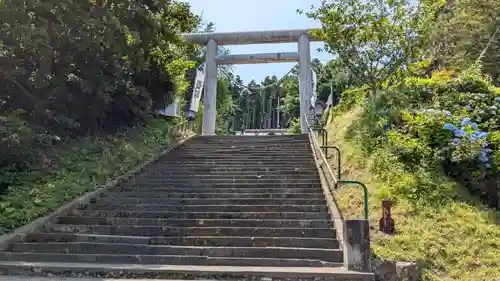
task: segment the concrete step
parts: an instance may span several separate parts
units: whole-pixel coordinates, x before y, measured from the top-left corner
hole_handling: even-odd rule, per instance
[[[191,205],[177,206],[146,204],[88,204],[85,209],[90,210],[115,211],[146,211],[153,212],[162,211],[203,212],[328,212],[326,205],[302,205],[298,206],[290,205]]]
[[[312,152],[307,154],[307,151],[302,151],[302,153],[291,153],[283,154],[271,152],[255,153],[246,154],[236,153],[231,154],[209,153],[204,153],[190,154],[192,153],[181,154],[178,152],[164,160],[175,159],[204,159],[241,159],[245,158],[251,160],[262,160],[260,161],[269,160],[279,160],[283,159],[285,160],[289,159],[306,160],[310,160],[313,156]]]
[[[155,279],[159,281],[180,281],[171,279],[194,280],[203,281],[202,277],[210,280],[231,281],[301,281],[375,281],[374,274],[348,271],[341,267],[280,267],[264,266],[260,267],[252,266],[215,266],[167,265],[110,264],[96,263],[47,262],[0,262],[0,273],[8,274],[15,273],[27,276],[37,275],[39,276],[52,275],[45,280],[31,279],[37,277],[14,277],[22,280],[9,279],[5,281],[26,281],[26,278],[31,281],[44,281],[49,280],[66,281],[77,281],[65,279],[59,280],[57,276],[98,277],[102,279],[77,279],[81,281],[91,281],[104,279],[110,281],[138,280],[129,278],[138,278]],[[109,278],[128,278],[125,280],[114,280]],[[163,278],[168,280],[159,280]]]
[[[314,180],[318,178],[317,174],[309,173],[311,174],[285,174],[269,173],[265,174],[256,172],[246,173],[247,174],[237,173],[231,173],[227,172],[224,174],[198,174],[182,172],[183,171],[176,172],[172,172],[168,171],[162,172],[154,171],[156,172],[147,171],[147,173],[140,176],[137,178],[172,179],[190,179],[209,180],[220,179],[224,180],[233,179],[258,180],[285,180],[289,179],[294,180]]]
[[[105,255],[115,254],[120,255],[124,254],[128,255],[191,256],[221,257],[230,258],[270,258],[318,260],[343,263],[343,252],[339,250],[331,249],[296,248],[272,247],[223,247],[201,246],[184,246],[162,245],[145,245],[131,244],[72,242],[50,242],[48,243],[17,243],[13,245],[12,251],[23,253],[54,253],[99,254]]]
[[[237,176],[228,173],[224,176],[219,176],[221,177],[206,175],[208,176],[203,176],[180,174],[175,175],[171,176],[151,176],[141,175],[134,178],[134,182],[163,182],[167,183],[172,182],[200,181],[205,181],[209,182],[214,181],[224,183],[229,182],[242,181],[246,183],[261,182],[266,182],[270,183],[279,182],[279,183],[287,181],[291,183],[319,182],[319,177],[312,175],[299,175],[295,176],[287,175],[289,176],[284,175],[266,176],[256,175],[243,177]]]
[[[285,145],[267,144],[263,144],[235,145],[221,146],[215,147],[212,145],[188,145],[176,150],[172,151],[171,154],[182,153],[186,152],[191,153],[205,152],[212,153],[232,153],[236,154],[240,152],[265,152],[263,151],[280,153],[281,152],[289,152],[293,153],[298,150],[305,151],[311,151],[311,147],[309,143],[300,143],[298,144]]]
[[[161,183],[169,184],[184,183],[188,184],[195,183],[210,183],[214,182],[223,184],[228,183],[243,183],[247,184],[258,183],[287,183],[291,184],[312,183],[320,183],[319,177],[313,175],[281,176],[263,176],[257,175],[242,177],[234,176],[228,173],[224,176],[216,177],[218,176],[193,176],[181,174],[170,176],[138,176],[131,180],[137,183],[154,183],[152,184]]]
[[[153,212],[143,211],[132,211],[123,208],[115,210],[93,210],[89,209],[85,210],[74,210],[69,213],[74,216],[93,217],[103,217],[110,218],[114,217],[131,218],[169,219],[274,219],[309,220],[330,220],[331,218],[328,212],[265,212],[261,211],[257,212],[210,212],[206,211],[194,212],[164,211],[157,211]]]
[[[115,218],[69,216],[59,217],[56,223],[61,224],[92,225],[134,225],[157,226],[170,226],[193,227],[197,226],[204,227],[272,227],[295,228],[333,228],[332,222],[328,220],[274,220],[270,219],[266,220],[246,219],[161,219],[139,218]]]
[[[191,142],[200,142],[204,143],[217,142],[225,142],[223,143],[232,142],[253,142],[257,143],[258,142],[269,143],[298,142],[305,142],[309,140],[307,135],[294,137],[286,136],[276,136],[278,135],[271,136],[267,135],[257,136],[248,135],[244,136],[230,135],[224,136],[212,136],[214,137],[203,136],[197,137],[191,140]]]
[[[273,147],[277,148],[296,147],[310,147],[310,141],[289,141],[283,140],[281,141],[271,142],[267,141],[261,142],[252,141],[226,142],[200,142],[192,141],[186,144],[181,148],[202,147],[200,148],[215,147],[228,147],[226,148],[233,147],[243,146],[252,147]]]
[[[55,232],[66,233],[71,232],[80,233],[110,235],[135,236],[227,236],[250,237],[256,236],[263,237],[307,237],[330,238],[335,238],[336,234],[335,230],[331,228],[280,228],[258,227],[180,227],[152,226],[118,225],[114,226],[102,225],[70,225],[54,224],[46,227],[46,232]]]
[[[220,257],[195,256],[157,255],[148,255],[104,254],[44,253],[9,252],[0,252],[0,261],[33,262],[41,261],[50,262],[74,262],[97,263],[128,264],[151,264],[163,265],[167,264],[174,265],[208,265],[231,266],[270,266],[305,267],[314,266],[318,267],[327,266],[339,266],[341,263],[326,262],[319,260],[291,259],[281,258],[243,258]]]
[[[94,277],[89,277],[79,273],[69,273],[70,275],[77,276],[82,276],[80,277],[73,277],[57,276],[50,273],[50,277],[44,277],[22,276],[0,276],[0,281],[96,281]],[[184,281],[188,280],[195,281],[193,280],[202,281],[212,281],[214,280],[194,279],[155,279],[158,281]],[[106,281],[146,281],[143,279],[116,279],[106,278]],[[101,280],[103,279],[96,279]]]
[[[281,189],[290,190],[289,193],[293,193],[295,191],[305,191],[307,190],[315,192],[321,191],[321,188],[319,184],[285,184],[248,184],[232,183],[228,184],[206,183],[182,183],[168,184],[156,183],[158,184],[150,183],[145,184],[143,183],[138,183],[130,182],[124,184],[116,189],[118,191],[126,191],[133,192],[137,191],[141,192],[172,191],[176,191],[181,189],[190,190],[194,190],[191,192],[197,192],[201,193],[226,191],[230,189],[239,189],[235,192],[247,193],[251,190],[263,190],[267,189],[276,190]]]
[[[206,147],[217,146],[228,146],[226,147],[242,145],[244,144],[250,146],[262,147],[263,146],[287,147],[294,146],[310,146],[309,140],[305,140],[289,141],[290,140],[270,141],[224,141],[220,142],[214,141],[199,141],[193,140],[185,144],[184,148],[188,148],[192,146],[202,146]]]
[[[283,237],[244,237],[196,236],[164,237],[119,236],[113,235],[78,234],[77,233],[33,233],[24,237],[23,242],[32,243],[63,242],[81,242],[104,243],[134,244],[145,245],[167,245],[190,246],[207,246],[230,247],[283,247],[333,249],[339,249],[339,244],[338,240],[331,238]]]
[[[299,149],[310,149],[311,147],[310,143],[306,142],[285,142],[281,143],[251,142],[230,142],[226,143],[218,142],[220,143],[213,142],[211,143],[191,143],[187,144],[180,149],[198,149],[202,150],[209,149],[215,149],[219,150],[230,149],[238,149],[242,148],[247,149],[267,149],[284,150],[296,148]]]
[[[248,192],[216,193],[180,192],[171,192],[167,191],[155,192],[142,192],[138,191],[132,192],[119,192],[121,191],[106,192],[100,195],[101,198],[111,198],[115,199],[128,198],[141,198],[146,199],[151,198],[164,199],[168,198],[179,199],[183,198],[202,199],[213,199],[220,198],[218,199],[231,198],[272,198],[276,199],[283,198],[294,198],[301,199],[305,198],[312,199],[324,199],[324,195],[318,190],[317,192],[305,193],[252,193]]]
[[[221,165],[222,164],[226,165],[237,164],[274,165],[278,166],[283,163],[300,164],[311,165],[315,163],[313,157],[265,157],[253,157],[242,155],[244,156],[220,157],[177,157],[166,159],[160,163],[167,165],[178,164],[217,164]]]
[[[266,156],[262,156],[242,155],[238,154],[228,155],[203,155],[199,156],[187,155],[183,157],[172,156],[161,160],[161,163],[167,163],[175,161],[182,161],[186,162],[191,161],[207,161],[230,162],[234,162],[238,160],[243,160],[246,162],[264,162],[268,163],[283,162],[295,160],[301,163],[309,163],[313,158],[314,160],[312,153],[310,153],[299,155],[290,155],[276,156],[272,154],[274,153],[270,153]]]
[[[223,167],[221,166],[207,166],[193,167],[190,169],[185,169],[191,166],[187,165],[188,166],[170,166],[159,163],[158,164],[149,166],[145,171],[168,171],[177,172],[181,171],[211,173],[225,173],[229,171],[242,173],[265,172],[274,173],[278,172],[291,173],[299,172],[308,173],[317,172],[318,170],[315,166],[305,165],[299,166],[291,164],[283,163],[280,165],[273,166],[251,165],[236,165]]]
[[[238,143],[242,142],[257,143],[270,143],[268,144],[276,143],[281,144],[286,143],[303,142],[309,142],[309,139],[307,135],[302,136],[293,137],[287,136],[217,136],[211,137],[203,136],[192,139],[189,143],[201,143],[205,144],[212,143]]]
[[[294,140],[280,139],[282,140],[277,140],[271,141],[267,140],[261,141],[263,140],[246,140],[224,141],[196,141],[194,140],[190,142],[185,144],[185,147],[198,146],[208,147],[221,146],[228,147],[241,145],[252,146],[274,146],[281,147],[306,145],[310,144],[309,140]]]
[[[142,187],[147,187],[155,188],[167,186],[176,187],[180,187],[184,186],[189,187],[198,187],[223,188],[230,187],[261,186],[277,186],[281,187],[297,186],[304,187],[314,187],[320,185],[320,180],[306,179],[264,179],[262,180],[258,179],[254,180],[236,179],[195,179],[186,178],[164,179],[136,178],[133,185],[139,188]]]
[[[161,162],[163,168],[173,167],[180,168],[195,166],[203,166],[214,167],[219,168],[220,166],[235,167],[239,167],[241,166],[246,167],[250,166],[273,167],[279,167],[286,168],[284,167],[297,168],[312,168],[316,167],[316,163],[314,158],[301,160],[293,159],[273,159],[269,160],[255,159],[235,158],[227,159],[204,159],[200,158],[186,159],[178,159],[175,158],[167,160]]]
[[[148,188],[144,187],[140,188],[132,183],[128,183],[127,185],[113,189],[113,192],[117,192],[121,193],[128,192],[149,193],[147,194],[156,193],[160,195],[171,192],[172,194],[179,193],[195,194],[212,193],[221,193],[242,194],[246,193],[259,194],[292,194],[315,193],[323,192],[320,186],[308,187],[285,187],[253,186],[239,186],[235,188],[231,187],[216,187],[212,186],[190,187],[189,186],[183,187],[182,186],[176,187],[169,186]]]
[[[302,142],[285,142],[281,144],[277,143],[266,143],[240,142],[236,143],[232,142],[233,143],[209,143],[205,144],[201,143],[190,143],[178,149],[181,150],[206,150],[211,149],[219,151],[230,149],[234,150],[237,149],[256,149],[254,150],[263,149],[277,150],[302,149],[311,149],[310,143]]]
[[[188,147],[181,149],[172,151],[168,156],[193,155],[207,155],[205,154],[222,155],[249,154],[256,155],[269,156],[270,154],[275,155],[298,155],[301,153],[311,153],[312,151],[310,146],[277,148],[275,147],[231,147],[215,149],[209,148],[194,148]]]
[[[286,159],[291,158],[296,158],[301,159],[313,157],[312,151],[304,149],[291,149],[288,151],[262,150],[258,151],[254,150],[249,150],[245,151],[241,149],[237,150],[223,152],[209,151],[189,151],[181,150],[177,152],[170,154],[168,158],[170,159],[203,158],[240,158],[244,157],[255,158],[269,159],[284,158]]]
[[[284,169],[279,169],[273,170],[266,168],[255,167],[254,169],[234,168],[228,167],[225,169],[220,169],[216,170],[208,168],[200,168],[186,169],[171,167],[166,167],[159,169],[147,169],[142,175],[153,176],[157,175],[160,176],[169,176],[174,175],[176,176],[182,174],[192,176],[192,175],[209,176],[225,176],[229,174],[237,176],[254,176],[257,174],[264,176],[275,176],[279,175],[283,176],[306,176],[313,175],[317,176],[318,172],[316,168],[314,167],[310,169],[301,169],[295,168],[286,170]]]
[[[326,199],[299,199],[297,198],[289,199],[259,198],[226,198],[204,199],[184,198],[180,199],[166,198],[126,198],[120,197],[118,198],[104,198],[94,199],[92,203],[99,204],[120,204],[127,205],[131,204],[142,205],[168,205],[177,206],[181,205],[185,206],[198,205],[293,205],[297,206],[308,205],[326,205]]]
[[[218,164],[214,164],[206,165],[202,164],[184,163],[169,164],[167,165],[163,163],[156,166],[149,166],[145,171],[161,169],[161,170],[184,171],[218,171],[222,172],[231,171],[270,171],[293,170],[297,171],[302,170],[306,171],[317,170],[316,165],[295,163],[284,162],[280,164],[269,165],[265,164],[261,164],[247,163],[240,162],[238,163],[234,163],[230,165]]]
[[[205,152],[206,151],[219,153],[223,154],[227,151],[233,151],[234,155],[240,152],[251,151],[278,151],[276,152],[285,151],[292,151],[294,150],[307,151],[311,152],[311,145],[308,143],[291,143],[279,145],[266,143],[230,143],[228,144],[191,144],[172,152],[173,153],[177,153],[186,151],[190,152],[201,151]]]
[[[219,140],[238,138],[258,139],[260,138],[264,139],[280,138],[297,139],[295,140],[303,139],[307,139],[309,135],[305,134],[296,134],[274,135],[268,135],[270,134],[262,135],[250,135],[248,134],[243,136],[239,135],[235,135],[213,136],[197,136],[196,139]],[[248,130],[247,133],[251,133]],[[247,129],[250,130],[254,130],[252,129]]]

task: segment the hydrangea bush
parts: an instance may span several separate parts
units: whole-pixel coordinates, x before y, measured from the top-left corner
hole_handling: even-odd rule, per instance
[[[456,77],[451,73],[443,72],[434,73],[431,78],[411,77],[381,92],[371,107],[365,106],[363,121],[365,130],[374,138],[387,143],[391,151],[409,168],[430,163],[438,164],[459,181],[488,198],[489,203],[498,204],[498,183],[500,179],[500,89],[492,86],[488,78],[476,73],[465,73]]]

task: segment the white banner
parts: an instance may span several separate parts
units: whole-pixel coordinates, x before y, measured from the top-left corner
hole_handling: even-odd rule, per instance
[[[317,92],[316,94],[317,88],[317,76],[314,70],[311,69],[312,75],[312,88],[311,103],[311,108],[315,108],[315,104],[317,99]]]
[[[196,76],[193,88],[192,97],[190,105],[190,111],[195,112],[197,112],[199,107],[205,79],[205,64],[201,65],[203,66],[198,67],[198,68],[196,72]]]
[[[333,105],[333,94],[330,94],[326,104],[327,108],[328,107],[332,105]]]

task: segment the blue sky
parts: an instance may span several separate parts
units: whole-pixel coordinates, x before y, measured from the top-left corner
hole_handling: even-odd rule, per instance
[[[296,13],[297,9],[309,10],[311,5],[318,5],[322,0],[185,0],[190,3],[194,12],[198,14],[203,14],[203,18],[205,22],[213,22],[216,26],[216,32],[252,31],[282,29],[295,29],[319,27],[320,23]],[[290,70],[294,63],[273,63],[271,64],[235,65],[233,69],[236,75],[240,75],[244,82],[248,83],[252,78],[259,82],[265,77],[275,75],[280,78]],[[291,43],[273,44],[250,45],[228,46],[232,54],[272,53],[277,52],[292,52],[297,51],[297,44]],[[317,58],[322,61],[326,61],[330,59],[331,55],[327,53],[318,53],[315,49],[323,47],[323,43],[319,42],[311,43],[311,54],[312,58]]]

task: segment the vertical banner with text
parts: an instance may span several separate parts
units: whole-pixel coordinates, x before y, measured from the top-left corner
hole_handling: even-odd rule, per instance
[[[317,76],[315,71],[313,70],[311,70],[312,74],[312,90],[311,97],[310,101],[311,101],[310,109],[314,109],[315,108],[315,104],[317,99]]]
[[[190,120],[194,119],[195,116],[198,111],[204,84],[205,80],[205,64],[204,64],[197,68],[196,73],[191,100],[189,111],[189,115],[188,115]]]

